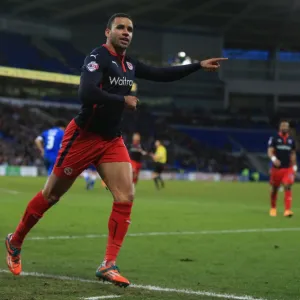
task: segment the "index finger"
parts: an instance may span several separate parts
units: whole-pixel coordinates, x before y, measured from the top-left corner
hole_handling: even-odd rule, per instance
[[[209,59],[212,61],[217,61],[215,62],[220,61],[224,61],[229,59],[227,58],[222,58],[224,57],[220,58],[213,58]]]

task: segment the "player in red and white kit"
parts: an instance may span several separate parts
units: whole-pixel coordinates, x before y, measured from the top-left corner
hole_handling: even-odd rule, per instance
[[[272,167],[270,173],[270,183],[272,187],[271,194],[271,203],[270,216],[274,217],[277,216],[277,212],[276,205],[278,191],[282,183],[284,189],[284,194],[285,206],[284,217],[293,217],[293,212],[291,211],[292,193],[291,188],[294,182],[295,178],[295,174],[297,171],[296,148],[294,139],[289,135],[289,121],[281,121],[279,127],[279,132],[274,136],[270,137],[268,144],[268,155],[272,163]]]
[[[133,136],[132,141],[132,143],[129,148],[129,152],[131,160],[132,167],[133,173],[133,183],[136,185],[138,181],[139,174],[142,167],[142,157],[146,155],[148,153],[142,148],[141,141],[141,137],[139,133],[135,133]]]
[[[131,42],[133,31],[133,21],[127,14],[115,14],[109,19],[105,34],[107,39],[106,44],[93,50],[85,59],[81,74],[79,90],[79,98],[82,104],[80,112],[69,124],[66,129],[61,149],[53,170],[43,189],[35,195],[29,203],[23,216],[14,233],[8,234],[5,241],[7,252],[7,264],[11,272],[15,275],[19,275],[22,269],[20,253],[23,242],[28,233],[51,207],[66,193],[80,174],[91,164],[95,166],[99,174],[112,194],[114,202],[108,225],[109,230],[105,258],[95,273],[97,277],[120,286],[128,286],[131,282],[121,275],[116,264],[116,260],[129,226],[134,193],[131,161],[126,147],[122,138],[120,126],[124,109],[135,110],[138,102],[137,97],[129,95],[135,78],[139,78],[161,82],[168,82],[178,80],[201,69],[212,70],[217,70],[220,66],[219,62],[225,58],[214,58],[187,65],[159,68],[146,65],[141,62],[126,55],[126,50]]]

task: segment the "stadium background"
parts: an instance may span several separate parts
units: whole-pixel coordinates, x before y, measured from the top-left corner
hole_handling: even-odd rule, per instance
[[[199,72],[179,82],[167,84],[137,81],[134,88],[141,99],[141,106],[136,114],[127,113],[123,119],[125,140],[135,131],[140,131],[147,148],[151,149],[155,138],[164,139],[169,151],[168,170],[178,172],[199,172],[237,175],[246,167],[261,174],[262,180],[267,178],[269,165],[266,156],[266,142],[276,129],[279,118],[290,118],[295,129],[299,128],[297,118],[299,110],[298,96],[300,89],[298,84],[300,54],[297,50],[298,40],[295,26],[299,26],[297,10],[286,1],[202,1],[199,5],[192,1],[163,1],[159,4],[146,1],[92,1],[78,7],[74,1],[34,1],[29,3],[5,0],[2,5],[0,60],[1,132],[0,164],[5,165],[19,165],[42,166],[42,162],[33,144],[33,138],[57,118],[62,116],[67,122],[75,115],[79,105],[77,94],[78,77],[84,57],[90,50],[104,42],[103,32],[107,18],[115,11],[125,11],[132,15],[136,24],[134,39],[129,54],[155,65],[164,65],[188,62],[214,56],[227,56],[230,60],[224,63],[219,74]],[[151,168],[150,162],[145,164],[143,168]],[[43,174],[43,168],[39,168],[39,174]],[[297,133],[293,133],[298,141]],[[8,172],[15,172],[16,168]]]
[[[198,72],[179,82],[162,84],[136,80],[134,88],[141,102],[136,113],[126,112],[124,116],[124,138],[129,141],[133,132],[139,131],[147,148],[152,149],[155,138],[162,139],[168,149],[168,162],[165,177],[184,181],[168,181],[165,190],[159,194],[155,190],[152,182],[141,181],[137,187],[138,204],[135,208],[134,219],[130,232],[173,232],[173,236],[129,238],[121,257],[121,266],[133,281],[143,285],[151,284],[178,289],[183,288],[212,291],[211,298],[220,293],[237,294],[240,298],[228,295],[223,299],[254,299],[241,296],[246,294],[265,299],[299,299],[299,272],[293,268],[298,258],[299,240],[298,235],[300,206],[295,199],[294,209],[296,217],[286,222],[279,216],[275,221],[268,216],[269,202],[267,184],[228,183],[219,181],[246,181],[241,174],[245,168],[260,174],[260,180],[267,181],[270,163],[266,155],[268,137],[276,132],[279,118],[291,119],[292,131],[299,151],[300,75],[300,0],[202,0],[100,0],[81,1],[77,0],[2,0],[0,6],[0,173],[0,234],[4,237],[20,217],[27,202],[44,183],[45,170],[42,159],[34,145],[34,138],[60,117],[68,121],[76,115],[80,104],[77,98],[78,77],[84,57],[94,48],[105,42],[104,31],[107,20],[114,12],[127,12],[133,17],[135,25],[134,38],[129,54],[156,66],[187,63],[215,56],[229,57],[218,73]],[[111,206],[110,194],[98,186],[95,192],[86,192],[80,180],[64,199],[33,233],[33,239],[26,244],[24,267],[28,271],[87,278],[91,278],[91,270],[99,261],[98,255],[88,254],[84,249],[95,249],[94,239],[88,239],[78,248],[78,240],[46,239],[53,236],[78,236],[90,234],[106,234],[107,213]],[[78,290],[73,283],[22,279],[17,286],[5,272],[4,260],[0,265],[0,299],[57,299],[57,291],[67,300],[87,296],[99,296],[97,285],[80,283]],[[182,294],[139,294],[137,290],[121,297],[131,299],[181,299]],[[143,164],[143,178],[149,179],[152,162],[148,158]],[[211,299],[205,293],[185,294],[186,299]],[[131,265],[133,261],[143,266],[143,273]],[[116,291],[108,288],[100,292],[111,294]],[[166,280],[169,273],[177,280]],[[98,242],[104,247],[105,240],[100,238]],[[300,191],[295,185],[295,198]],[[191,236],[184,236],[185,232],[191,232]]]

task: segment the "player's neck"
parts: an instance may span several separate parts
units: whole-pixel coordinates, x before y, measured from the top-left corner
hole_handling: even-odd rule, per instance
[[[280,132],[279,131],[279,135],[284,137],[288,136],[288,133],[284,132],[286,133]]]
[[[126,50],[121,48],[114,47],[108,40],[106,43],[106,47],[109,51],[118,55],[119,56],[124,56],[126,52]]]

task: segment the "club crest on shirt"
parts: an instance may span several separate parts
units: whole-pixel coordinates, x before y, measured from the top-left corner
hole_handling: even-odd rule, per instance
[[[73,173],[73,169],[69,167],[65,167],[67,168],[64,168],[64,173],[69,176]]]
[[[91,61],[91,62],[87,64],[86,68],[91,72],[93,72],[97,70],[98,68],[99,70],[99,66],[95,61]]]
[[[126,62],[127,65],[129,70],[133,70],[133,66],[130,62]]]

